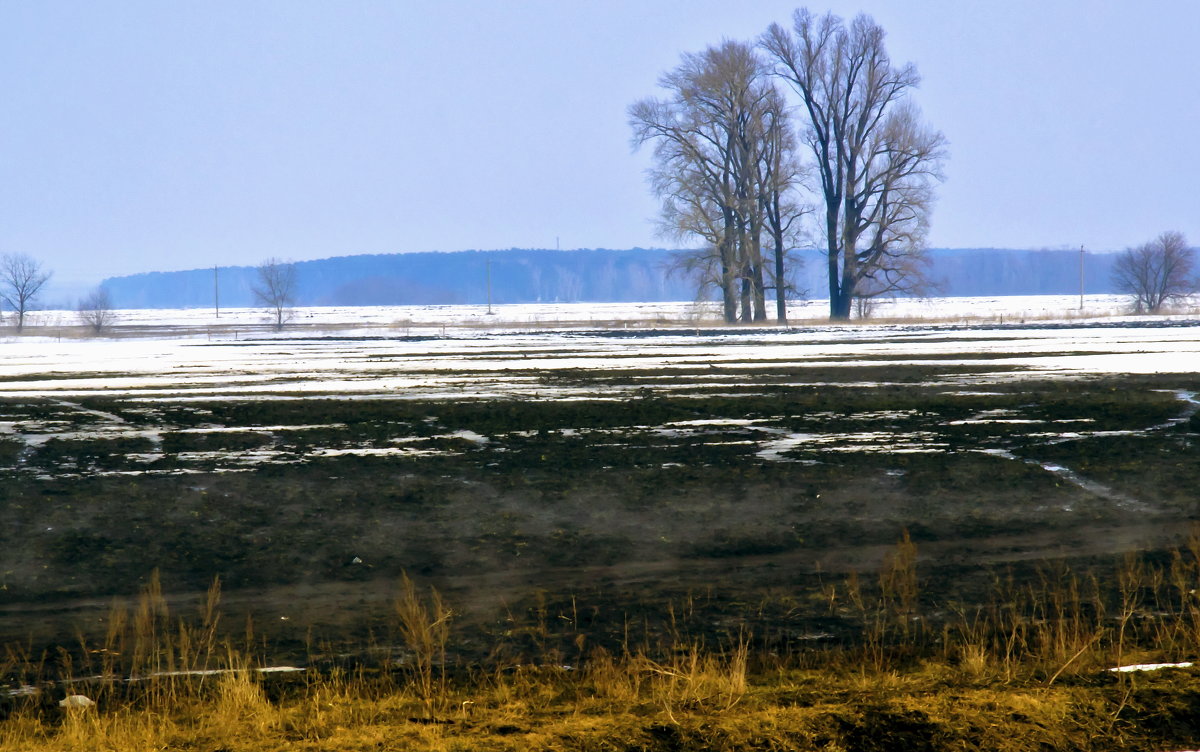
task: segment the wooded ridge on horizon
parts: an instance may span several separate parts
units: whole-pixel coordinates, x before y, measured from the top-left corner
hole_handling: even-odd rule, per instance
[[[673,265],[677,251],[658,249],[585,249],[577,250],[512,249],[499,251],[470,251],[355,255],[297,262],[296,305],[357,305],[486,304],[489,264],[493,303],[578,302],[645,302],[694,300],[696,284]],[[933,249],[930,276],[939,282],[938,294],[956,296],[987,295],[1072,294],[1079,292],[1079,250]],[[256,266],[221,267],[181,271],[153,272],[110,278],[102,283],[118,308],[212,307],[215,276],[223,308],[256,306],[252,291]],[[1084,285],[1088,294],[1112,293],[1111,269],[1116,253],[1084,253]],[[796,252],[801,261],[792,284],[813,299],[822,298],[823,269],[820,251]]]

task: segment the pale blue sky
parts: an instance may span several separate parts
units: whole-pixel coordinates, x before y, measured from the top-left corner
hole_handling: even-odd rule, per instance
[[[643,180],[648,155],[631,153],[625,108],[636,99],[656,93],[656,78],[687,52],[730,38],[754,38],[772,21],[788,23],[796,3],[765,0],[426,2],[0,0],[0,251],[23,252],[44,260],[63,283],[94,283],[105,275],[256,262],[269,256],[303,259],[359,253],[528,247],[624,247],[668,245],[652,232],[656,205]],[[1174,228],[1200,243],[1200,55],[1196,47],[1200,1],[1155,2],[881,0],[810,5],[815,11],[870,12],[888,31],[892,58],[916,63],[925,81],[916,96],[929,122],[946,134],[951,151],[929,241],[939,247],[1125,247]]]

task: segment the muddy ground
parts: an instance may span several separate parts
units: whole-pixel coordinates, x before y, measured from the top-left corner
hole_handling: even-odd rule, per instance
[[[527,367],[520,377],[546,388],[547,398],[474,397],[398,399],[393,395],[314,395],[286,386],[254,397],[22,396],[0,398],[0,483],[0,644],[19,644],[31,655],[51,646],[102,639],[112,602],[129,602],[156,569],[176,614],[189,614],[215,576],[224,584],[223,611],[232,632],[252,615],[269,658],[298,661],[317,650],[346,654],[390,638],[390,607],[401,572],[440,589],[456,614],[455,654],[474,661],[504,643],[515,652],[547,649],[546,642],[618,645],[679,629],[714,641],[746,628],[779,650],[853,632],[825,600],[826,586],[850,572],[875,572],[905,532],[917,544],[921,597],[929,615],[993,597],[998,578],[1037,578],[1068,566],[1105,575],[1124,551],[1153,556],[1180,542],[1198,516],[1200,374],[1048,376],[990,357],[963,364],[961,354],[934,354],[895,363],[865,353],[836,362],[717,363],[673,370]]]

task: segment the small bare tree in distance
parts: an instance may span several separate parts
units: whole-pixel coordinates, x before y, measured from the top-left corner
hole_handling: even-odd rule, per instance
[[[252,289],[256,299],[265,306],[271,309],[276,330],[281,330],[291,317],[295,296],[296,281],[295,264],[275,258],[269,258],[257,267],[257,283]]]
[[[80,300],[77,306],[77,310],[80,322],[91,330],[92,334],[97,335],[101,334],[113,324],[115,317],[112,309],[111,298],[106,288],[98,287]]]
[[[1148,243],[1126,250],[1119,255],[1113,267],[1112,277],[1116,289],[1132,296],[1136,312],[1157,313],[1166,304],[1186,297],[1197,291],[1197,281],[1195,277],[1195,251],[1188,246],[1184,235],[1176,231],[1166,231]]]
[[[51,278],[51,273],[43,270],[41,264],[30,256],[23,254],[5,254],[0,260],[0,300],[12,309],[16,317],[16,328],[19,333],[23,330],[26,316],[44,285]]]

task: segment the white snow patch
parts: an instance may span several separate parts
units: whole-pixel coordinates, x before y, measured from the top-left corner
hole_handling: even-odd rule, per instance
[[[456,438],[465,440],[481,446],[490,443],[490,438],[469,430],[459,430],[447,435],[436,438]]]
[[[58,703],[60,707],[69,710],[80,710],[92,707],[96,704],[93,700],[83,695],[75,694],[67,696]]]
[[[1134,664],[1109,668],[1108,671],[1122,673],[1148,671],[1152,671],[1170,668],[1188,668],[1194,665],[1192,662],[1179,662],[1176,663]]]

